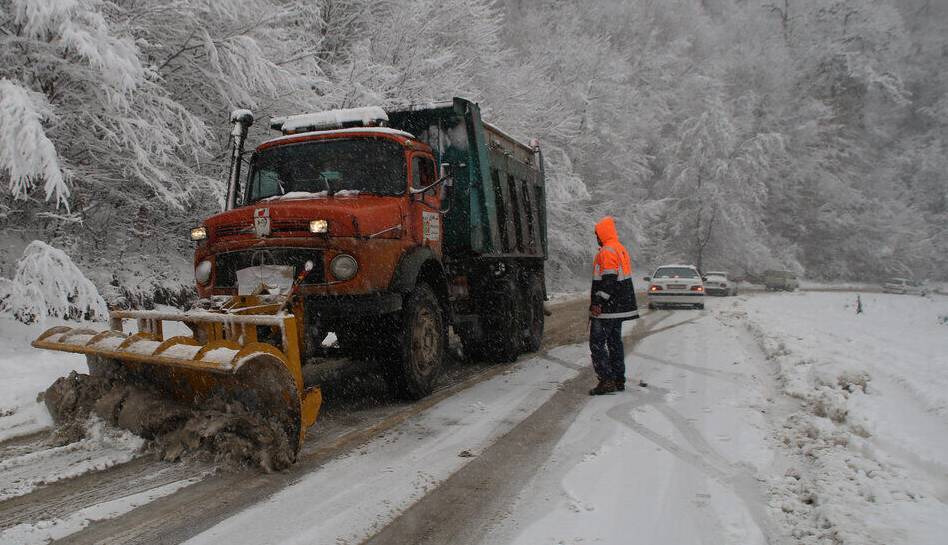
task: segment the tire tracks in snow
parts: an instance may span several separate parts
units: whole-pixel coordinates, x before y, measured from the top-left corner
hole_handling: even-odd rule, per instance
[[[767,498],[760,487],[755,468],[743,463],[733,463],[714,448],[690,419],[681,414],[668,404],[667,399],[670,390],[652,385],[629,401],[612,407],[605,412],[608,417],[638,434],[731,490],[743,504],[768,544],[785,543],[767,511]],[[732,382],[748,379],[747,375],[692,365],[633,351],[636,356],[713,379]],[[649,428],[637,420],[633,414],[634,409],[651,407],[664,417],[684,440],[689,449],[674,440]],[[711,314],[710,318],[720,322],[717,315]]]
[[[708,476],[731,489],[743,504],[768,543],[779,543],[776,530],[765,508],[767,504],[766,499],[759,489],[754,469],[742,464],[733,464],[713,448],[700,432],[682,415],[667,405],[664,399],[669,390],[652,386],[645,392],[628,402],[610,408],[606,413],[611,419],[623,425],[685,462],[695,467]],[[630,411],[650,405],[666,418],[693,449],[684,448],[673,440],[652,430],[636,420]]]
[[[535,475],[590,398],[586,390],[595,375],[590,365],[581,366],[554,356],[547,352],[537,357],[579,371],[577,375],[563,383],[556,394],[519,424],[365,542],[364,545],[385,545],[393,543],[411,543],[415,545],[464,544],[480,542],[494,524],[503,518],[524,487]],[[662,313],[624,338],[633,344],[645,337],[690,323],[699,317],[654,329],[656,324],[667,319],[672,313]]]

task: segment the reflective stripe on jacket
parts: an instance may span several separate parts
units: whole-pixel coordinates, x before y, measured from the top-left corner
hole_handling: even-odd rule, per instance
[[[591,295],[591,304],[600,306],[603,312],[594,318],[607,319],[635,319],[639,317],[631,278],[632,270],[629,254],[619,241],[613,218],[608,216],[596,223],[595,230],[602,245],[593,263]]]

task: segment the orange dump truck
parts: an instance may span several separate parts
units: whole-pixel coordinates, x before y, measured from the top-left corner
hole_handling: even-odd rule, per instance
[[[88,354],[92,374],[104,366],[123,366],[175,398],[197,403],[208,396],[222,394],[241,400],[246,406],[282,421],[297,451],[307,428],[315,422],[322,399],[318,384],[307,384],[302,366],[327,361],[315,357],[328,333],[335,333],[342,352],[379,361],[392,386],[402,397],[419,398],[431,393],[445,357],[449,326],[457,333],[469,357],[509,362],[523,352],[538,350],[543,335],[544,263],[547,255],[546,214],[542,155],[535,141],[527,146],[482,120],[477,103],[457,98],[447,102],[393,109],[371,107],[274,118],[270,127],[282,133],[247,154],[242,148],[254,116],[247,110],[233,112],[233,156],[225,210],[204,220],[190,232],[195,245],[194,272],[201,305],[188,312],[114,311],[110,331],[52,328],[33,343],[36,347]],[[193,335],[165,336],[163,322],[185,322]],[[136,321],[135,333],[123,331],[124,321]]]

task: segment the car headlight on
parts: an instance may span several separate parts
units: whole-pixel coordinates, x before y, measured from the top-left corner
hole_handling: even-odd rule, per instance
[[[330,270],[335,278],[342,281],[348,280],[354,277],[358,271],[358,264],[355,258],[347,254],[339,254],[330,262]]]
[[[207,239],[207,229],[203,226],[199,226],[201,227],[196,227],[191,229],[190,233],[190,237],[192,241],[199,241]]]
[[[195,279],[198,284],[206,284],[210,280],[212,269],[212,263],[208,260],[203,260],[196,266],[194,271]]]
[[[319,219],[310,221],[309,228],[310,232],[316,234],[322,234],[328,232],[328,224],[327,220]]]

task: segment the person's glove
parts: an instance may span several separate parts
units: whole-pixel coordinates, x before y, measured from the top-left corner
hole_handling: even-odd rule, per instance
[[[590,314],[595,317],[599,316],[602,312],[602,308],[601,305],[595,304],[594,304],[590,306]]]

